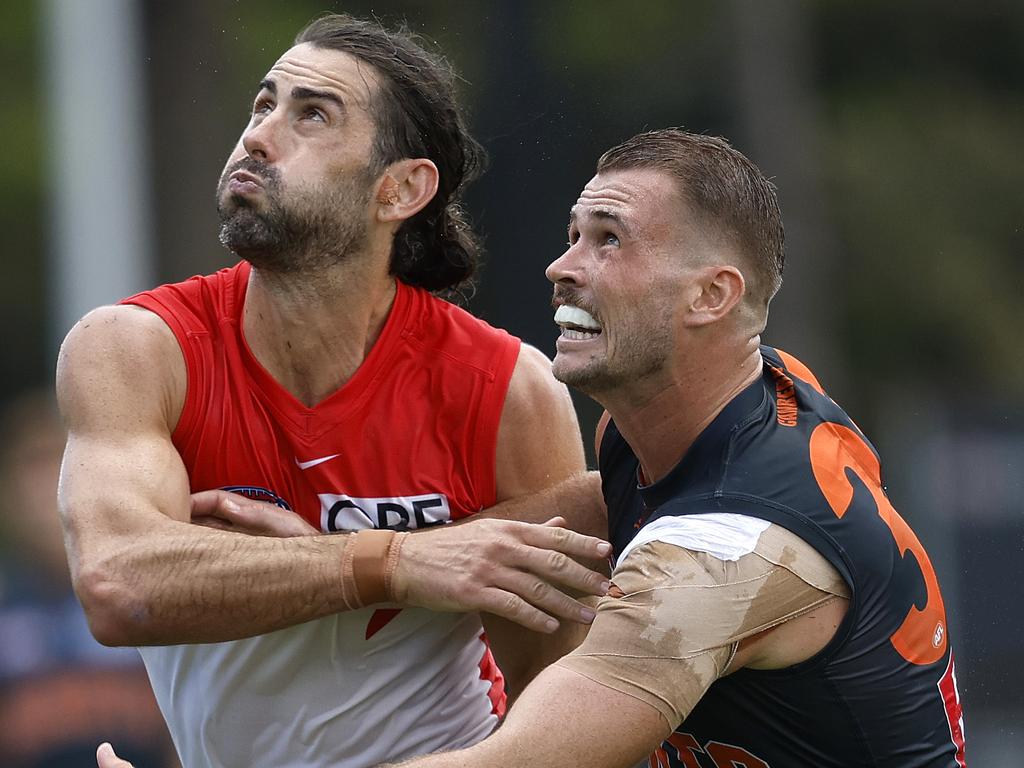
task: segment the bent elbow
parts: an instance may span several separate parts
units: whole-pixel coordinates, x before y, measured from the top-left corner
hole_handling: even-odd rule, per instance
[[[89,628],[95,639],[104,646],[132,646],[140,644],[141,636],[138,618],[140,614],[138,597],[133,595],[131,587],[109,569],[101,567],[81,568],[74,578],[74,588],[86,616]]]

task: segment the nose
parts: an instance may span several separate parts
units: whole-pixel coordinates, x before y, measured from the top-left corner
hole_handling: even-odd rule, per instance
[[[554,260],[545,271],[546,279],[555,284],[562,284],[577,285],[582,281],[575,255],[575,245],[570,245],[563,254]]]
[[[265,162],[273,162],[276,158],[276,149],[277,141],[275,137],[276,127],[279,121],[275,116],[277,110],[258,119],[254,117],[243,133],[241,143],[247,154],[256,159]]]

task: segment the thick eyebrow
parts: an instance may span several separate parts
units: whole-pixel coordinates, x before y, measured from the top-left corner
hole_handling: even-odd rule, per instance
[[[588,210],[586,215],[592,218],[612,222],[618,226],[628,236],[632,236],[632,231],[624,219],[614,212],[606,209],[597,208]],[[578,220],[577,205],[570,209],[569,218],[569,228]]]
[[[338,95],[333,92],[316,90],[301,86],[295,86],[291,92],[291,98],[298,100],[305,100],[318,99],[333,103],[340,109],[344,110],[345,106],[343,100]],[[276,82],[268,78],[263,80],[259,84],[259,90],[267,90],[272,94],[276,95],[277,91]]]
[[[300,86],[295,86],[290,93],[293,100],[311,100],[313,99],[326,101],[335,104],[339,109],[344,110],[345,105],[341,97],[331,91],[322,91]]]

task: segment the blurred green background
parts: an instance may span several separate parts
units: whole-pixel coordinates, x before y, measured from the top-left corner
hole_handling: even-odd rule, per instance
[[[213,191],[223,161],[244,125],[256,84],[304,23],[323,9],[406,22],[445,52],[459,70],[473,128],[492,156],[490,171],[468,194],[468,208],[487,241],[487,264],[470,309],[552,354],[555,334],[543,268],[562,251],[567,213],[603,149],[642,129],[673,125],[727,137],[776,181],[786,223],[788,256],[785,284],[773,307],[766,340],[801,357],[881,449],[891,497],[931,552],[947,597],[967,720],[968,756],[977,765],[1019,765],[1024,742],[1024,666],[1018,662],[1024,619],[1017,595],[1024,578],[1024,358],[1017,341],[1024,322],[1024,150],[1024,4],[1016,0],[904,0],[761,0],[549,0],[330,2],[251,0],[114,0],[131,19],[143,154],[133,161],[144,180],[147,252],[138,255],[154,281],[176,280],[232,263],[217,243]],[[71,153],[90,153],[94,137],[85,129],[67,134],[54,129],[59,118],[87,126],[81,99],[73,107],[53,99],[51,26],[72,2],[88,6],[102,0],[6,0],[0,7],[0,48],[7,87],[0,103],[0,226],[5,242],[4,279],[0,281],[0,341],[4,350],[0,402],[52,382],[56,345],[67,329],[55,289],[55,202],[64,181],[55,143],[72,135]],[[583,398],[576,398],[585,433],[592,433],[598,410]],[[92,82],[98,100],[109,83]]]

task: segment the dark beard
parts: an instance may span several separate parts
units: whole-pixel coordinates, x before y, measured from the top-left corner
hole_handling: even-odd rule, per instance
[[[221,226],[219,238],[221,244],[258,269],[279,274],[319,271],[339,263],[365,248],[368,239],[367,226],[363,216],[370,194],[369,173],[341,179],[329,189],[326,185],[293,193],[286,202],[283,198],[279,176],[276,169],[247,156],[226,169],[218,184],[217,197]],[[245,197],[232,195],[224,199],[229,176],[239,168],[258,176],[263,184],[265,203],[263,210],[256,210]]]

